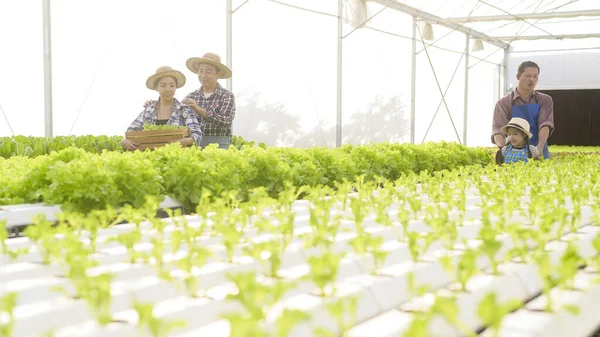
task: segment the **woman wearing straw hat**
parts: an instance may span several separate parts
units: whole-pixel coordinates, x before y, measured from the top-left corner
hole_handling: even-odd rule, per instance
[[[143,130],[143,124],[186,126],[190,129],[192,137],[184,138],[179,141],[182,146],[190,146],[194,144],[199,145],[202,135],[200,125],[196,114],[188,107],[182,104],[174,97],[176,89],[182,87],[186,81],[184,74],[167,66],[164,66],[157,69],[155,74],[151,75],[146,82],[147,89],[156,90],[159,94],[159,99],[147,105],[144,109],[131,124],[126,131],[136,131]],[[123,138],[121,144],[125,150],[135,150],[139,144]]]
[[[198,90],[190,93],[182,102],[187,105],[199,115],[203,135],[200,146],[205,147],[209,144],[214,143],[218,144],[220,149],[228,149],[231,143],[232,131],[232,125],[236,110],[235,99],[233,93],[224,88],[218,83],[218,79],[225,79],[231,77],[232,73],[230,69],[222,63],[219,55],[212,53],[207,53],[201,58],[194,57],[187,60],[186,65],[188,69],[198,75],[201,86]]]

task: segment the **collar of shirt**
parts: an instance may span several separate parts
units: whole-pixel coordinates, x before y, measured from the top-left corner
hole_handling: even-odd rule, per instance
[[[160,101],[160,97],[159,99],[150,105],[146,108],[146,113],[147,113],[155,118],[157,118],[158,112],[158,108]],[[177,116],[180,110],[185,106],[181,103],[175,98],[173,98],[174,103],[171,111],[171,115],[170,119],[171,119]]]
[[[528,103],[536,102],[537,101],[536,96],[537,92],[534,90],[527,99],[524,99],[520,96],[518,91],[516,87],[513,91],[513,101],[519,99],[523,102]]]
[[[221,95],[223,91],[223,87],[218,83],[217,84],[214,91],[210,97],[209,98],[221,96]],[[202,86],[197,92],[199,96],[204,97],[204,89]]]

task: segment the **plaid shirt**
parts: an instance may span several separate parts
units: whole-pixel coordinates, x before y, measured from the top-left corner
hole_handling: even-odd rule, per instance
[[[523,161],[528,162],[528,154],[526,148],[518,149],[520,148],[515,148],[510,144],[502,147],[502,154],[505,163],[511,163],[519,161]],[[538,148],[532,145],[529,145],[529,148],[532,154],[532,159],[539,156]]]
[[[218,83],[214,92],[208,99],[204,97],[203,87],[191,93],[185,98],[191,98],[195,100],[200,108],[205,110],[209,118],[204,118],[199,115],[199,118],[203,135],[212,136],[232,136],[232,123],[236,112],[235,99],[233,93],[224,88]]]
[[[167,123],[167,125],[178,126],[187,126],[190,130],[192,137],[194,138],[195,144],[199,146],[202,135],[202,133],[196,113],[188,107],[181,104],[178,100],[174,98],[174,103],[170,118]],[[126,131],[138,131],[143,130],[143,124],[156,124],[157,119],[158,107],[160,100],[159,99],[145,108],[130,125]]]

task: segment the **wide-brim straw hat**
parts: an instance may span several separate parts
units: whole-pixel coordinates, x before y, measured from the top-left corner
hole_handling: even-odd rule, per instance
[[[186,77],[182,72],[175,70],[168,66],[162,66],[157,69],[155,74],[154,74],[147,78],[146,84],[147,88],[155,91],[159,80],[164,77],[173,77],[176,81],[176,88],[180,88],[184,86],[186,82]]]
[[[525,133],[529,138],[532,138],[532,134],[530,131],[530,125],[527,120],[521,118],[515,117],[510,120],[508,124],[502,127],[501,130],[504,134],[507,134],[507,129],[510,127],[518,129]]]
[[[189,58],[186,62],[186,65],[189,70],[196,74],[198,70],[198,65],[202,63],[207,63],[216,66],[220,70],[218,76],[219,79],[224,79],[232,77],[232,71],[225,65],[221,63],[221,59],[219,55],[209,52],[204,54],[202,58],[196,57]]]

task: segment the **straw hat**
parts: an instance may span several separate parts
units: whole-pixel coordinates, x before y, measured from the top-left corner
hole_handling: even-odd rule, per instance
[[[147,79],[146,84],[147,88],[155,91],[159,80],[164,77],[171,77],[175,78],[176,82],[176,88],[180,88],[185,85],[186,81],[185,75],[179,71],[175,70],[168,66],[162,66],[157,69],[155,74],[152,75]]]
[[[530,124],[524,119],[515,117],[510,120],[508,124],[502,127],[501,130],[504,134],[507,134],[507,129],[510,127],[518,129],[525,133],[529,138],[532,138],[532,135],[530,131]]]
[[[186,61],[186,65],[189,70],[196,74],[198,70],[198,65],[202,63],[206,63],[211,64],[215,66],[221,70],[218,76],[219,79],[224,79],[228,78],[232,76],[232,72],[226,65],[222,64],[220,56],[214,53],[209,52],[204,54],[203,58],[194,57],[190,58]]]

